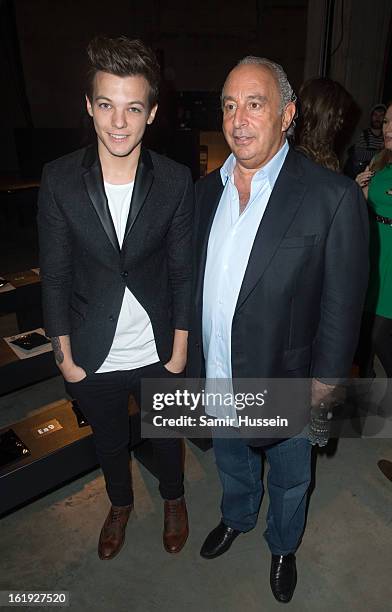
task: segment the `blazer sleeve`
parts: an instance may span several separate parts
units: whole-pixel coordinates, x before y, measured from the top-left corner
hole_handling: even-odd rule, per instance
[[[49,337],[64,335],[69,335],[71,330],[70,325],[69,308],[72,280],[72,242],[68,225],[56,199],[53,187],[54,178],[51,174],[50,168],[46,166],[43,172],[38,200],[38,215],[37,219],[39,242],[39,258],[42,293],[43,316],[46,333]]]
[[[188,330],[190,317],[192,282],[192,240],[194,205],[194,187],[190,171],[185,168],[185,176],[183,180],[183,187],[179,202],[172,220],[167,236],[167,247],[168,273],[172,299],[172,322],[174,329]]]
[[[359,335],[364,300],[368,282],[369,265],[368,256],[368,216],[365,200],[358,186],[352,181],[346,189],[336,211],[328,233],[325,250],[325,260],[319,323],[314,345],[312,364],[312,376],[319,379],[328,378],[325,382],[337,383],[349,375],[350,370]]]

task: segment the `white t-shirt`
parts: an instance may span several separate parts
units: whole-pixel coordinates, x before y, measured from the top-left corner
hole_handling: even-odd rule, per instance
[[[111,348],[104,362],[97,371],[98,373],[139,368],[159,361],[151,322],[147,313],[129,289],[126,287],[114,337]],[[110,211],[120,246],[122,246],[133,190],[134,182],[121,185],[115,185],[104,182],[104,185]]]

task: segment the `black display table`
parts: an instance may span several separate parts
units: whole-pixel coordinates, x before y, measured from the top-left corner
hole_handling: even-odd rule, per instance
[[[69,481],[82,475],[98,466],[91,428],[81,424],[81,414],[77,415],[73,409],[72,402],[66,399],[62,399],[47,406],[37,414],[0,429],[0,436],[11,428],[30,451],[29,455],[0,466],[0,516]],[[151,443],[140,438],[140,415],[139,410],[132,396],[130,396],[129,407],[131,438],[129,447],[136,459],[144,465],[153,475],[157,476]],[[211,440],[192,439],[192,442],[204,451],[211,447]],[[35,358],[17,361],[16,365],[29,363],[47,356],[53,358],[52,353],[46,353]]]
[[[8,291],[0,291],[0,312],[5,313],[16,313],[19,331],[22,332],[42,326],[43,322],[42,316],[41,297],[41,284],[39,275],[32,270],[6,274],[4,276],[11,284],[15,288]],[[0,277],[2,275],[0,270]]]
[[[52,351],[32,356],[27,359],[20,359],[8,345],[4,339],[0,338],[0,396],[48,378],[60,375],[56,365]]]
[[[49,405],[41,412],[0,430],[0,435],[11,428],[30,451],[30,455],[0,467],[0,515],[5,513],[93,469],[98,465],[90,426],[80,426],[70,401],[63,399]],[[143,445],[139,435],[139,415],[132,398],[129,405],[132,435],[130,449]],[[148,467],[149,461],[144,463]]]

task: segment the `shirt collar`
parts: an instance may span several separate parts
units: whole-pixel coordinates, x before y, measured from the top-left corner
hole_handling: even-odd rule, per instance
[[[268,181],[272,190],[274,186],[288,152],[289,147],[286,139],[284,144],[269,162],[255,173],[252,180],[259,181],[269,180]],[[220,170],[221,178],[224,186],[227,181],[233,174],[236,162],[235,156],[231,153],[224,163]]]

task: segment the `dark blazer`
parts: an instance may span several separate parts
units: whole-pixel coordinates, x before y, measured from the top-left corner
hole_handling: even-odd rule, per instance
[[[126,285],[136,297],[150,317],[159,357],[165,364],[171,357],[174,329],[188,329],[191,289],[191,239],[193,215],[193,185],[189,169],[173,161],[147,150],[141,151],[123,244],[120,249],[104,190],[102,172],[96,146],[91,146],[51,162],[44,167],[39,198],[38,220],[44,320],[47,334],[51,336],[70,335],[73,360],[91,374],[104,362],[112,344]]]
[[[359,331],[363,303],[368,277],[368,223],[365,201],[359,188],[352,180],[317,165],[290,148],[277,180],[255,238],[233,317],[231,345],[233,378],[279,378],[292,377],[343,378],[349,374]],[[220,172],[217,170],[198,182],[196,189],[195,269],[194,306],[189,343],[188,374],[193,377],[205,376],[202,346],[202,302],[204,273],[210,229],[223,189]]]

